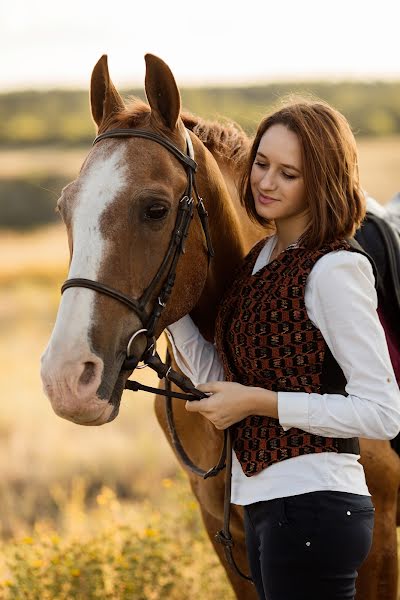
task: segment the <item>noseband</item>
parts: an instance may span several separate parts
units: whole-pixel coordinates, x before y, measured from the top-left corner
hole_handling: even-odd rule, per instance
[[[203,202],[197,191],[195,183],[195,173],[197,169],[191,139],[186,129],[186,155],[165,137],[150,131],[135,129],[114,129],[97,136],[94,141],[93,145],[106,138],[133,137],[142,138],[150,140],[161,145],[177,158],[184,167],[187,173],[187,186],[184,194],[179,203],[178,213],[167,251],[157,272],[139,300],[132,298],[100,282],[83,278],[73,278],[65,281],[61,289],[62,294],[66,289],[73,287],[84,287],[108,296],[124,304],[136,313],[142,324],[142,328],[133,333],[127,345],[126,356],[122,369],[127,370],[134,370],[144,355],[148,354],[149,350],[155,352],[155,341],[154,334],[156,326],[171,294],[175,281],[176,271],[179,258],[185,251],[185,244],[193,214],[196,206],[206,241],[209,259],[214,256],[208,223],[208,215]],[[147,336],[147,346],[141,357],[137,358],[131,355],[131,347],[139,332]],[[146,314],[146,307],[164,277],[164,281],[158,297],[150,314]]]

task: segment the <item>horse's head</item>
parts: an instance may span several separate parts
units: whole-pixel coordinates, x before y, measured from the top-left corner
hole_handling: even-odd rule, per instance
[[[222,211],[216,205],[219,196],[227,194],[215,160],[192,133],[191,141],[180,117],[180,96],[173,75],[165,63],[153,55],[147,55],[145,88],[150,107],[138,101],[127,109],[110,79],[106,57],[102,57],[94,68],[91,85],[91,104],[93,117],[98,127],[98,140],[85,160],[78,178],[63,190],[58,207],[67,229],[70,252],[70,268],[67,280],[76,280],[64,290],[53,333],[42,359],[42,381],[56,414],[80,424],[100,425],[111,420],[117,415],[122,392],[130,372],[125,362],[129,342],[129,354],[139,359],[147,343],[146,335],[133,335],[148,326],[174,259],[176,225],[181,218],[179,209],[187,192],[191,168],[167,147],[151,139],[136,136],[120,137],[119,131],[127,128],[161,136],[185,155],[192,142],[199,168],[196,177],[197,185],[210,213],[221,224]],[[179,252],[175,283],[167,303],[151,332],[157,338],[166,326],[194,308],[204,294],[210,280],[206,238],[199,216],[195,210],[183,253]],[[104,288],[82,287],[84,279],[99,283]],[[106,288],[114,290],[120,297],[104,292]]]

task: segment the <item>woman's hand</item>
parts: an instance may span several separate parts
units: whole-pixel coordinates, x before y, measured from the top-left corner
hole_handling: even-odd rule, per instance
[[[240,421],[250,415],[263,415],[278,418],[277,397],[277,393],[260,388],[244,386],[238,383],[230,382],[211,382],[197,386],[200,391],[211,394],[206,398],[196,401],[191,401],[186,403],[186,409],[190,412],[198,412],[211,421],[218,430],[226,429],[231,425]]]

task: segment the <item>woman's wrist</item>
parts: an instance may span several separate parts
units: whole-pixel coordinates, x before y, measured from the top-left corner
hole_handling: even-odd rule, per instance
[[[277,419],[279,418],[278,411],[278,396],[277,392],[272,391],[257,387],[251,387],[251,396],[252,414],[271,417]]]

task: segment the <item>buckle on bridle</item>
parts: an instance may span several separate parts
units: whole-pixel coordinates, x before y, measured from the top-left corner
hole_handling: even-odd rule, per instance
[[[148,329],[143,328],[136,331],[131,337],[128,343],[126,352],[128,361],[132,357],[131,352],[131,347],[133,342],[138,335],[148,333]],[[157,350],[156,347],[156,340],[154,336],[153,336],[151,345],[147,344],[145,351],[143,352],[142,359],[146,357],[147,354],[152,350],[151,356],[155,356]],[[138,369],[142,369],[148,367],[147,363],[140,366],[138,365],[135,367]],[[149,343],[149,339],[146,335],[148,341]],[[142,361],[145,362],[145,360]]]

